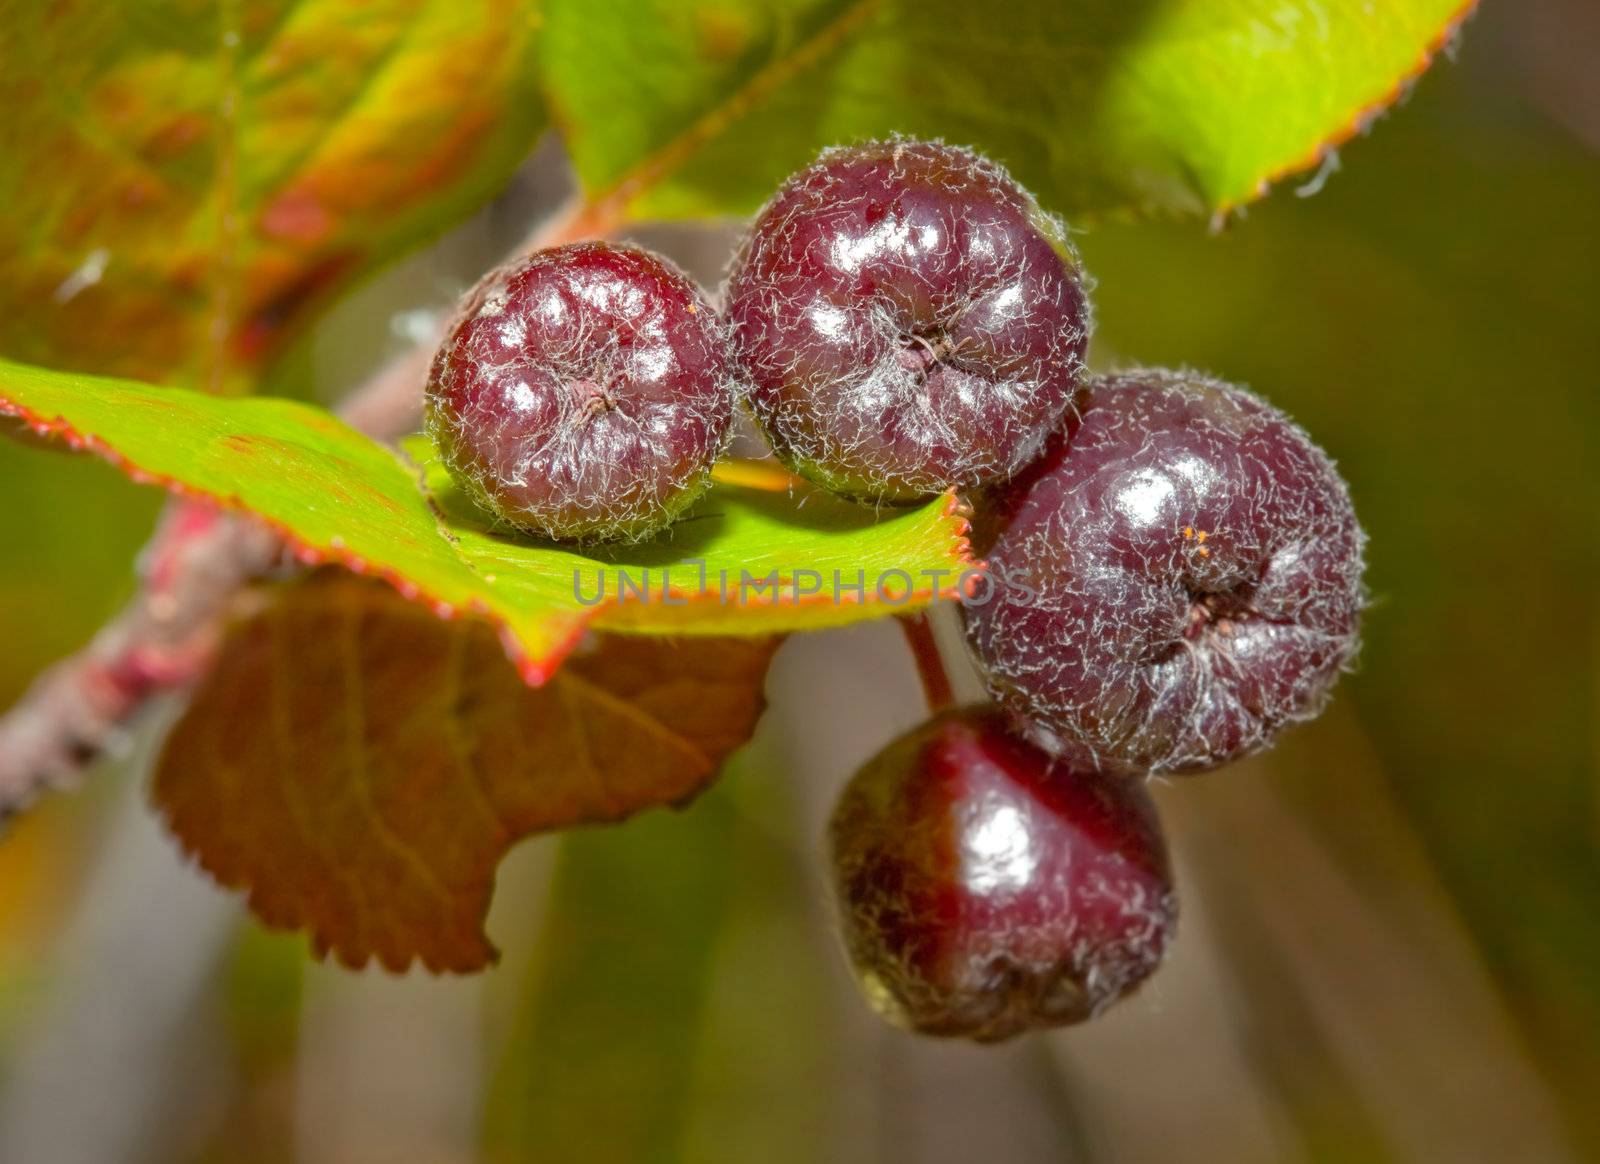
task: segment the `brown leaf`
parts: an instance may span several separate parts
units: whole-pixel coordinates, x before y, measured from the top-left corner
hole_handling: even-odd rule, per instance
[[[748,738],[764,706],[761,682],[779,639],[599,637],[594,650],[578,654],[542,689],[524,685],[489,625],[475,620],[441,621],[380,583],[330,571],[277,591],[268,607],[234,627],[220,660],[165,743],[153,794],[179,841],[224,885],[247,890],[251,909],[269,926],[308,929],[316,950],[355,968],[373,957],[395,971],[418,959],[435,972],[479,970],[497,956],[483,930],[496,864],[512,843],[531,832],[617,820],[654,805],[683,803],[711,781],[725,757]]]

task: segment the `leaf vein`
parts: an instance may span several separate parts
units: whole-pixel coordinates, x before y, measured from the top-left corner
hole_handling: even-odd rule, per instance
[[[361,805],[371,823],[373,834],[380,844],[410,868],[426,891],[448,905],[454,905],[454,896],[422,854],[406,839],[394,831],[382,815],[374,795],[371,766],[364,741],[366,717],[365,697],[359,658],[360,625],[363,617],[353,602],[346,602],[348,617],[342,620],[339,656],[344,669],[348,731],[346,736],[347,758]]]
[[[716,764],[706,752],[690,740],[674,732],[659,720],[627,701],[577,675],[569,668],[560,675],[562,684],[576,694],[634,724],[647,734],[662,741],[693,761],[701,772],[711,772]]]

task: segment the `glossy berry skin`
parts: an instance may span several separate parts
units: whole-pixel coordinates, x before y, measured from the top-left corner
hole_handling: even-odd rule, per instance
[[[999,482],[1029,463],[1068,409],[1080,380],[1090,324],[1086,281],[1062,228],[996,165],[964,149],[900,139],[826,151],[814,165],[792,177],[762,211],[737,258],[726,289],[726,309],[751,408],[778,456],[794,470],[836,492],[871,502],[905,503],[945,489]]]
[[[997,582],[991,600],[964,607],[969,642],[995,698],[1039,723],[1035,738],[1074,765],[1151,772],[1185,772],[1213,767],[1263,747],[1283,725],[1316,715],[1357,648],[1365,538],[1333,462],[1285,415],[1242,389],[1196,375],[1141,370],[1093,382],[1080,413],[1042,461],[987,503],[1000,532],[987,554]]]
[[[990,1041],[1090,1018],[1132,990],[1157,967],[1176,924],[1177,907],[1162,835],[1143,781],[1074,771],[1009,731],[1007,715],[994,707],[947,712],[892,743],[852,778],[833,812],[830,829],[832,867],[847,950],[869,1002],[889,1020],[922,1033]]]
[[[670,523],[706,489],[712,464],[725,444],[736,404],[724,332],[706,300],[687,278],[660,258],[632,247],[585,243],[546,250],[493,272],[473,291],[434,359],[427,391],[427,427],[456,482],[479,504],[515,528],[554,539],[575,541],[640,540]]]

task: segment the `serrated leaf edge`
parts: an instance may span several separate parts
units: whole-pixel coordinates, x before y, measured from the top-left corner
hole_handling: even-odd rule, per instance
[[[373,565],[363,557],[334,546],[319,546],[303,540],[284,524],[257,511],[238,498],[209,492],[139,465],[104,438],[82,430],[60,415],[50,418],[0,393],[0,414],[18,418],[36,435],[60,440],[74,451],[90,453],[109,463],[136,484],[159,487],[184,500],[206,504],[260,523],[287,546],[297,561],[306,566],[334,565],[388,584],[404,598],[423,606],[443,620],[475,615],[491,624],[523,681],[534,688],[546,683],[594,625],[624,603],[617,598],[567,614],[573,625],[543,656],[531,653],[512,629],[509,621],[479,600],[456,605],[429,594],[398,570]],[[981,571],[986,567],[971,556],[969,511],[954,490],[947,492],[941,519],[950,523],[948,554],[956,567],[957,584],[912,591],[897,603],[885,604],[887,615],[940,600],[959,598],[959,579],[962,571]],[[821,595],[770,599],[758,595],[758,600],[741,604],[748,607],[811,607],[830,601]],[[718,602],[717,594],[685,592],[673,587],[672,593],[685,599],[679,608]],[[620,633],[644,633],[618,620],[608,627]],[[880,605],[876,596],[841,605]],[[774,633],[771,629],[756,632],[763,635]]]
[[[1331,154],[1355,138],[1369,131],[1375,122],[1395,106],[1453,42],[1466,21],[1474,15],[1480,0],[1465,0],[1455,12],[1444,21],[1438,33],[1426,43],[1413,65],[1401,73],[1389,87],[1375,98],[1359,106],[1344,123],[1319,139],[1305,154],[1259,177],[1248,195],[1219,203],[1212,217],[1214,226],[1219,226],[1241,209],[1268,196],[1276,185],[1290,178],[1320,168]]]

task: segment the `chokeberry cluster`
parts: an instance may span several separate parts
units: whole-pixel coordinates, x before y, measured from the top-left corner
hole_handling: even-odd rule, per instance
[[[1286,416],[1246,390],[1192,373],[1146,370],[1089,378],[1083,365],[1090,327],[1089,284],[1063,226],[991,161],[948,145],[894,139],[830,151],[785,183],[755,221],[732,264],[720,316],[697,287],[658,256],[599,242],[553,249],[491,274],[470,296],[435,359],[428,389],[428,426],[449,469],[468,493],[508,525],[553,539],[586,542],[649,537],[665,528],[703,492],[741,400],[785,465],[829,490],[871,505],[901,504],[954,488],[971,504],[988,583],[962,603],[968,645],[996,704],[942,712],[877,755],[850,781],[831,819],[831,857],[845,943],[868,1000],[888,1019],[922,1032],[988,1041],[1088,1018],[1136,987],[1157,967],[1177,921],[1176,896],[1145,776],[1210,769],[1266,746],[1282,726],[1316,715],[1357,649],[1365,539],[1333,462]]]

